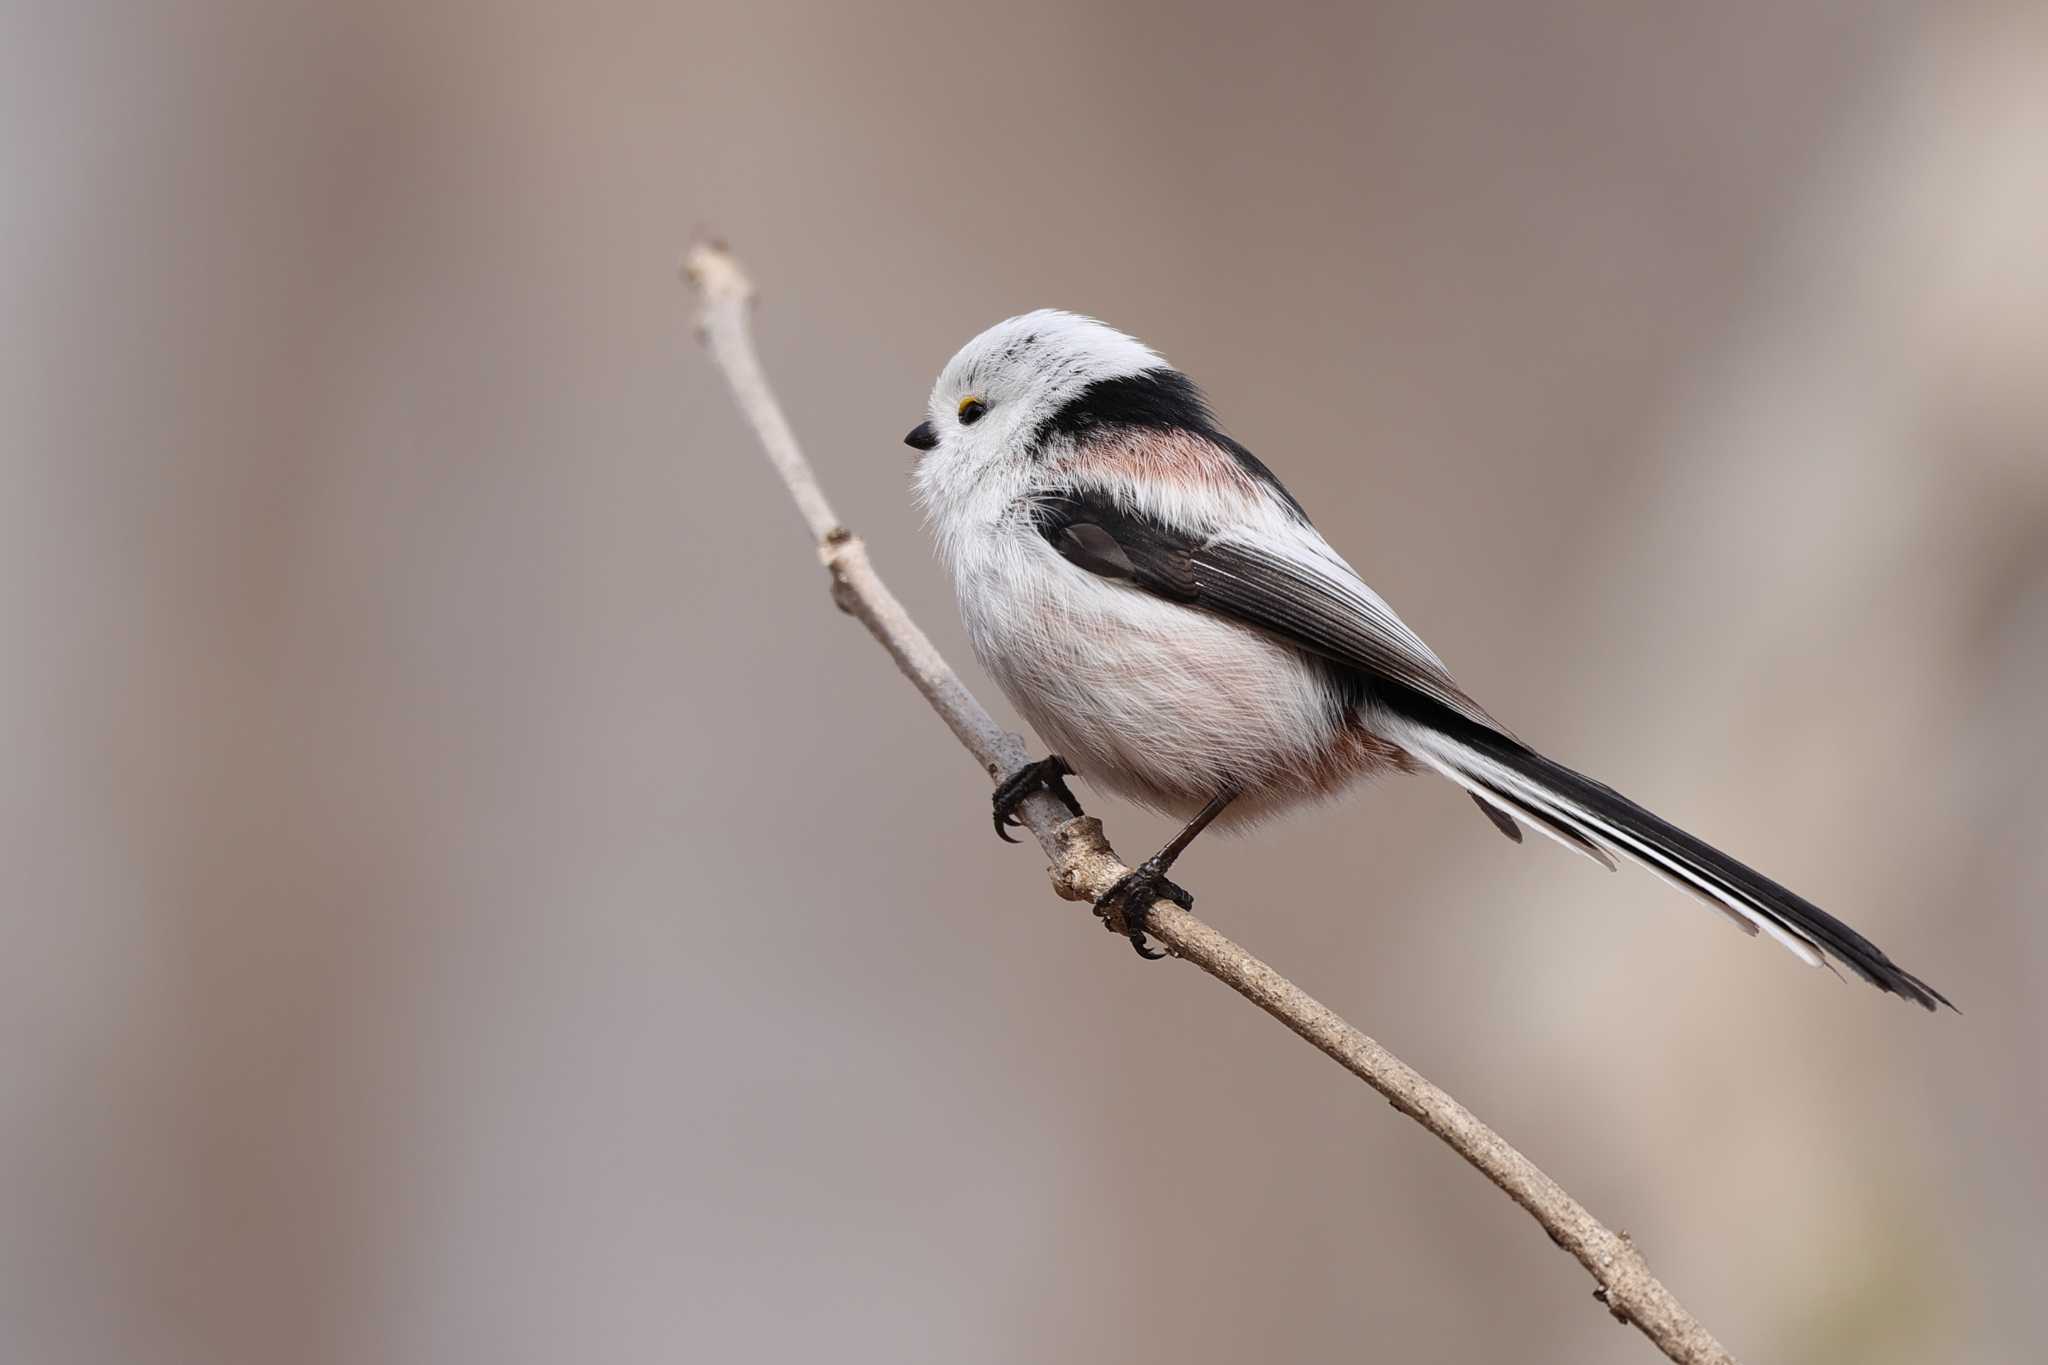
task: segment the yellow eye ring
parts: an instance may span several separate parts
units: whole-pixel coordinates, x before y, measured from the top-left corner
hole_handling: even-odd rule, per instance
[[[958,418],[962,425],[971,425],[978,421],[987,411],[987,405],[977,397],[969,396],[961,400],[958,409]]]

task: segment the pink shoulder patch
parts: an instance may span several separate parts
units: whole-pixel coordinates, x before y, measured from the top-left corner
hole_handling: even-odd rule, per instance
[[[1266,497],[1258,483],[1229,452],[1192,432],[1123,427],[1078,442],[1066,469],[1099,486],[1133,478],[1165,489],[1241,501],[1249,511]]]

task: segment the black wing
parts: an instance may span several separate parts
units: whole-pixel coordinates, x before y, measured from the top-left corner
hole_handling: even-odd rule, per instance
[[[1261,543],[1228,532],[1206,537],[1178,530],[1088,490],[1064,490],[1033,499],[1032,512],[1038,531],[1066,559],[1091,573],[1131,583],[1163,597],[1236,619],[1364,675],[1409,689],[1478,723],[1500,729],[1457,685],[1434,654],[1334,553],[1319,551],[1314,540]]]

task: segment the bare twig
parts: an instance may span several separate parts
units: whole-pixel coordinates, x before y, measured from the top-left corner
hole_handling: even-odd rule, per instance
[[[1162,900],[1151,909],[1148,928],[1170,951],[1226,983],[1365,1082],[1448,1145],[1531,1214],[1599,1283],[1595,1295],[1615,1318],[1637,1326],[1670,1360],[1698,1365],[1734,1359],[1652,1274],[1627,1237],[1607,1229],[1539,1168],[1445,1092],[1264,963],[1188,912]],[[814,536],[838,607],[860,619],[992,779],[1000,779],[1030,758],[1023,741],[996,724],[876,575],[861,541],[839,524],[773,395],[752,344],[749,316],[752,285],[732,255],[717,244],[698,244],[690,251],[684,270],[699,294],[701,332]],[[1128,870],[1107,842],[1098,819],[1070,818],[1063,804],[1042,791],[1024,802],[1020,813],[1048,856],[1053,887],[1063,898],[1091,903]]]

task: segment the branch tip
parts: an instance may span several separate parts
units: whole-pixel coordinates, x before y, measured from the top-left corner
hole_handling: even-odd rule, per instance
[[[703,238],[694,243],[686,253],[681,272],[683,278],[695,288],[707,306],[726,300],[745,302],[753,296],[754,286],[737,259],[723,242],[714,238]]]

